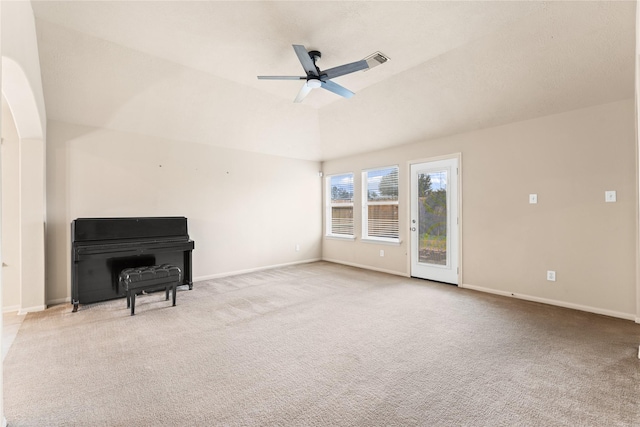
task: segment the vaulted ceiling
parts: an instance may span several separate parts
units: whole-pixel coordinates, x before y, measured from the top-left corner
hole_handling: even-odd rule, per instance
[[[324,160],[512,122],[633,97],[634,93],[635,2],[542,2],[304,1],[295,2],[147,1],[34,1],[46,110],[49,119],[185,141],[310,160]],[[257,80],[256,75],[304,75],[291,45],[298,44],[323,52],[318,64],[322,70],[361,59],[379,50],[391,60],[372,69],[336,78],[336,82],[357,93],[349,100],[317,88],[300,104],[292,103],[303,82]]]

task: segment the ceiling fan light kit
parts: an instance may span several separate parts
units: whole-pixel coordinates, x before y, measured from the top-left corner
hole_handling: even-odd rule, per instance
[[[295,52],[307,76],[258,76],[258,79],[271,80],[307,80],[293,102],[300,103],[309,94],[312,89],[322,88],[329,91],[346,98],[352,97],[354,93],[340,85],[332,81],[331,79],[362,70],[365,70],[388,61],[389,58],[377,52],[362,60],[321,71],[316,64],[316,61],[321,58],[321,52],[313,50],[309,51],[302,45],[292,45]]]

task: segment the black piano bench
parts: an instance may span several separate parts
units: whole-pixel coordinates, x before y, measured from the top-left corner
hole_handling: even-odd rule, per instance
[[[131,315],[135,315],[135,298],[136,294],[145,291],[159,290],[164,288],[166,295],[166,300],[169,300],[169,290],[172,290],[173,302],[174,307],[176,304],[176,295],[177,287],[182,281],[182,272],[180,268],[176,266],[168,264],[123,269],[119,276],[119,282],[126,292],[127,302],[127,308],[131,307]]]

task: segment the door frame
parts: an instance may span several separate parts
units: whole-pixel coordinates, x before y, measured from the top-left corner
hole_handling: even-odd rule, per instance
[[[464,272],[463,265],[463,252],[462,248],[463,238],[463,206],[462,202],[463,180],[463,175],[462,152],[457,152],[446,155],[415,159],[407,161],[407,174],[406,181],[407,189],[406,194],[409,194],[405,218],[407,226],[407,232],[409,236],[408,242],[407,261],[407,271],[409,276],[412,277],[412,262],[413,236],[411,230],[411,186],[412,175],[411,170],[411,165],[453,159],[458,161],[457,192],[457,200],[451,202],[457,202],[458,208],[458,233],[457,246],[458,266],[459,270],[457,287],[463,287],[464,282],[463,277]]]

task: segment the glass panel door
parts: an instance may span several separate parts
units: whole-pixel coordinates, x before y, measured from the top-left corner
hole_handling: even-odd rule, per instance
[[[455,284],[458,284],[458,158],[415,164],[411,165],[411,276]]]

